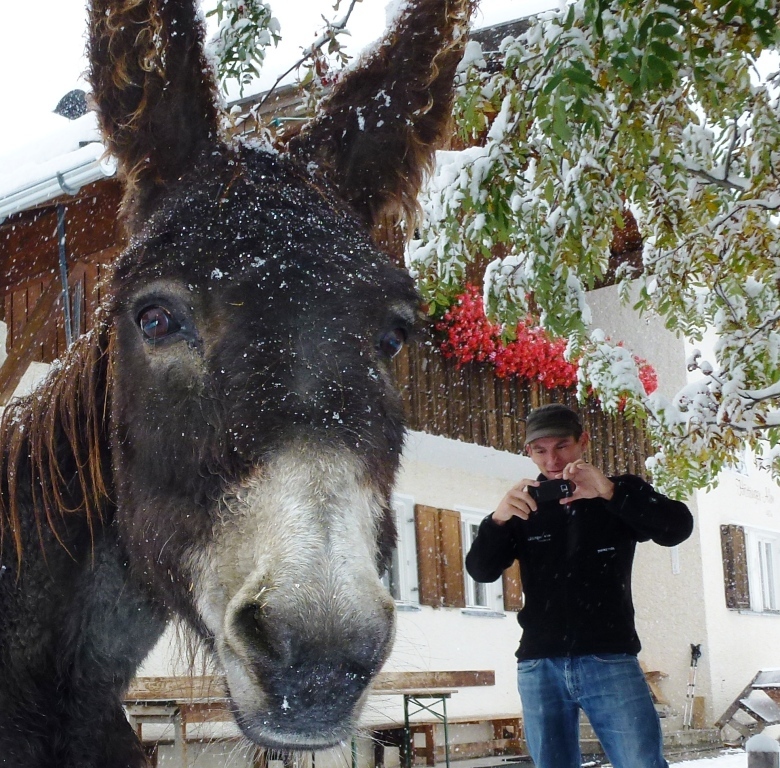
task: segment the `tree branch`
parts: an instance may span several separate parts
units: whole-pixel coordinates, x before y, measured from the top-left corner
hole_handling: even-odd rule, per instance
[[[694,176],[700,178],[708,183],[730,191],[744,191],[745,187],[732,181],[729,181],[728,178],[719,178],[704,170],[691,168],[686,169]]]
[[[335,39],[336,36],[345,32],[348,21],[356,5],[360,0],[351,0],[348,10],[342,18],[338,21],[331,23],[323,16],[326,23],[325,31],[305,51],[304,55],[280,75],[279,75],[265,95],[253,109],[258,115],[260,110],[272,95],[280,84],[289,74],[298,69],[329,41]]]
[[[736,146],[738,131],[738,120],[735,118],[733,123],[733,127],[731,141],[726,156],[724,167],[723,181],[728,183],[729,170],[732,160],[733,152]]]

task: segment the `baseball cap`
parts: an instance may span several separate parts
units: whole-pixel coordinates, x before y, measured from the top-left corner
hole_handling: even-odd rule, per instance
[[[572,436],[578,439],[583,431],[583,426],[577,413],[565,405],[554,403],[538,407],[530,412],[526,420],[525,444],[544,437],[563,437]]]

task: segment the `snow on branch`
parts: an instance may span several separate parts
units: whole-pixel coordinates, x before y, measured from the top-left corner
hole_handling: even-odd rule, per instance
[[[748,442],[779,440],[775,383],[780,381],[780,77],[757,79],[762,53],[778,50],[778,0],[740,5],[742,16],[728,17],[719,6],[649,0],[640,7],[628,0],[580,0],[531,21],[527,31],[502,41],[498,58],[481,65],[486,56],[473,48],[462,70],[455,116],[462,150],[440,154],[436,171],[421,200],[425,218],[406,258],[433,315],[444,313],[475,269],[485,273],[483,291],[487,316],[509,328],[530,314],[555,336],[569,338],[569,347],[582,353],[583,391],[591,387],[609,403],[615,403],[630,356],[591,336],[588,291],[606,281],[637,279],[637,310],[659,317],[671,331],[696,343],[706,335],[715,339],[711,371],[674,401],[637,392],[630,410],[643,419],[662,452],[651,462],[658,484],[685,492],[711,483]],[[630,211],[639,227],[641,256],[630,268],[612,248],[614,234],[625,226],[625,211]]]

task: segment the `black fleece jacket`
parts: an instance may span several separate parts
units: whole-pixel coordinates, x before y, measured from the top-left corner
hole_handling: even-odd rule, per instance
[[[631,585],[632,566],[636,543],[651,540],[663,546],[674,546],[689,537],[693,528],[693,518],[686,505],[656,492],[650,484],[632,474],[611,478],[616,485],[612,500],[584,499],[562,506],[556,501],[543,504],[526,521],[516,516],[503,525],[496,524],[490,515],[484,519],[466,559],[467,571],[477,582],[494,582],[515,559],[519,560],[525,605],[517,616],[523,631],[517,658],[528,659],[606,653],[638,653],[641,646],[635,629]]]

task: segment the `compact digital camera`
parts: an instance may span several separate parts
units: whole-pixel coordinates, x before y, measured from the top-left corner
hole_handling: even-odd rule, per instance
[[[572,481],[560,479],[561,480],[550,480],[542,481],[539,486],[528,486],[527,491],[538,504],[545,502],[558,500],[572,496],[576,487]]]

